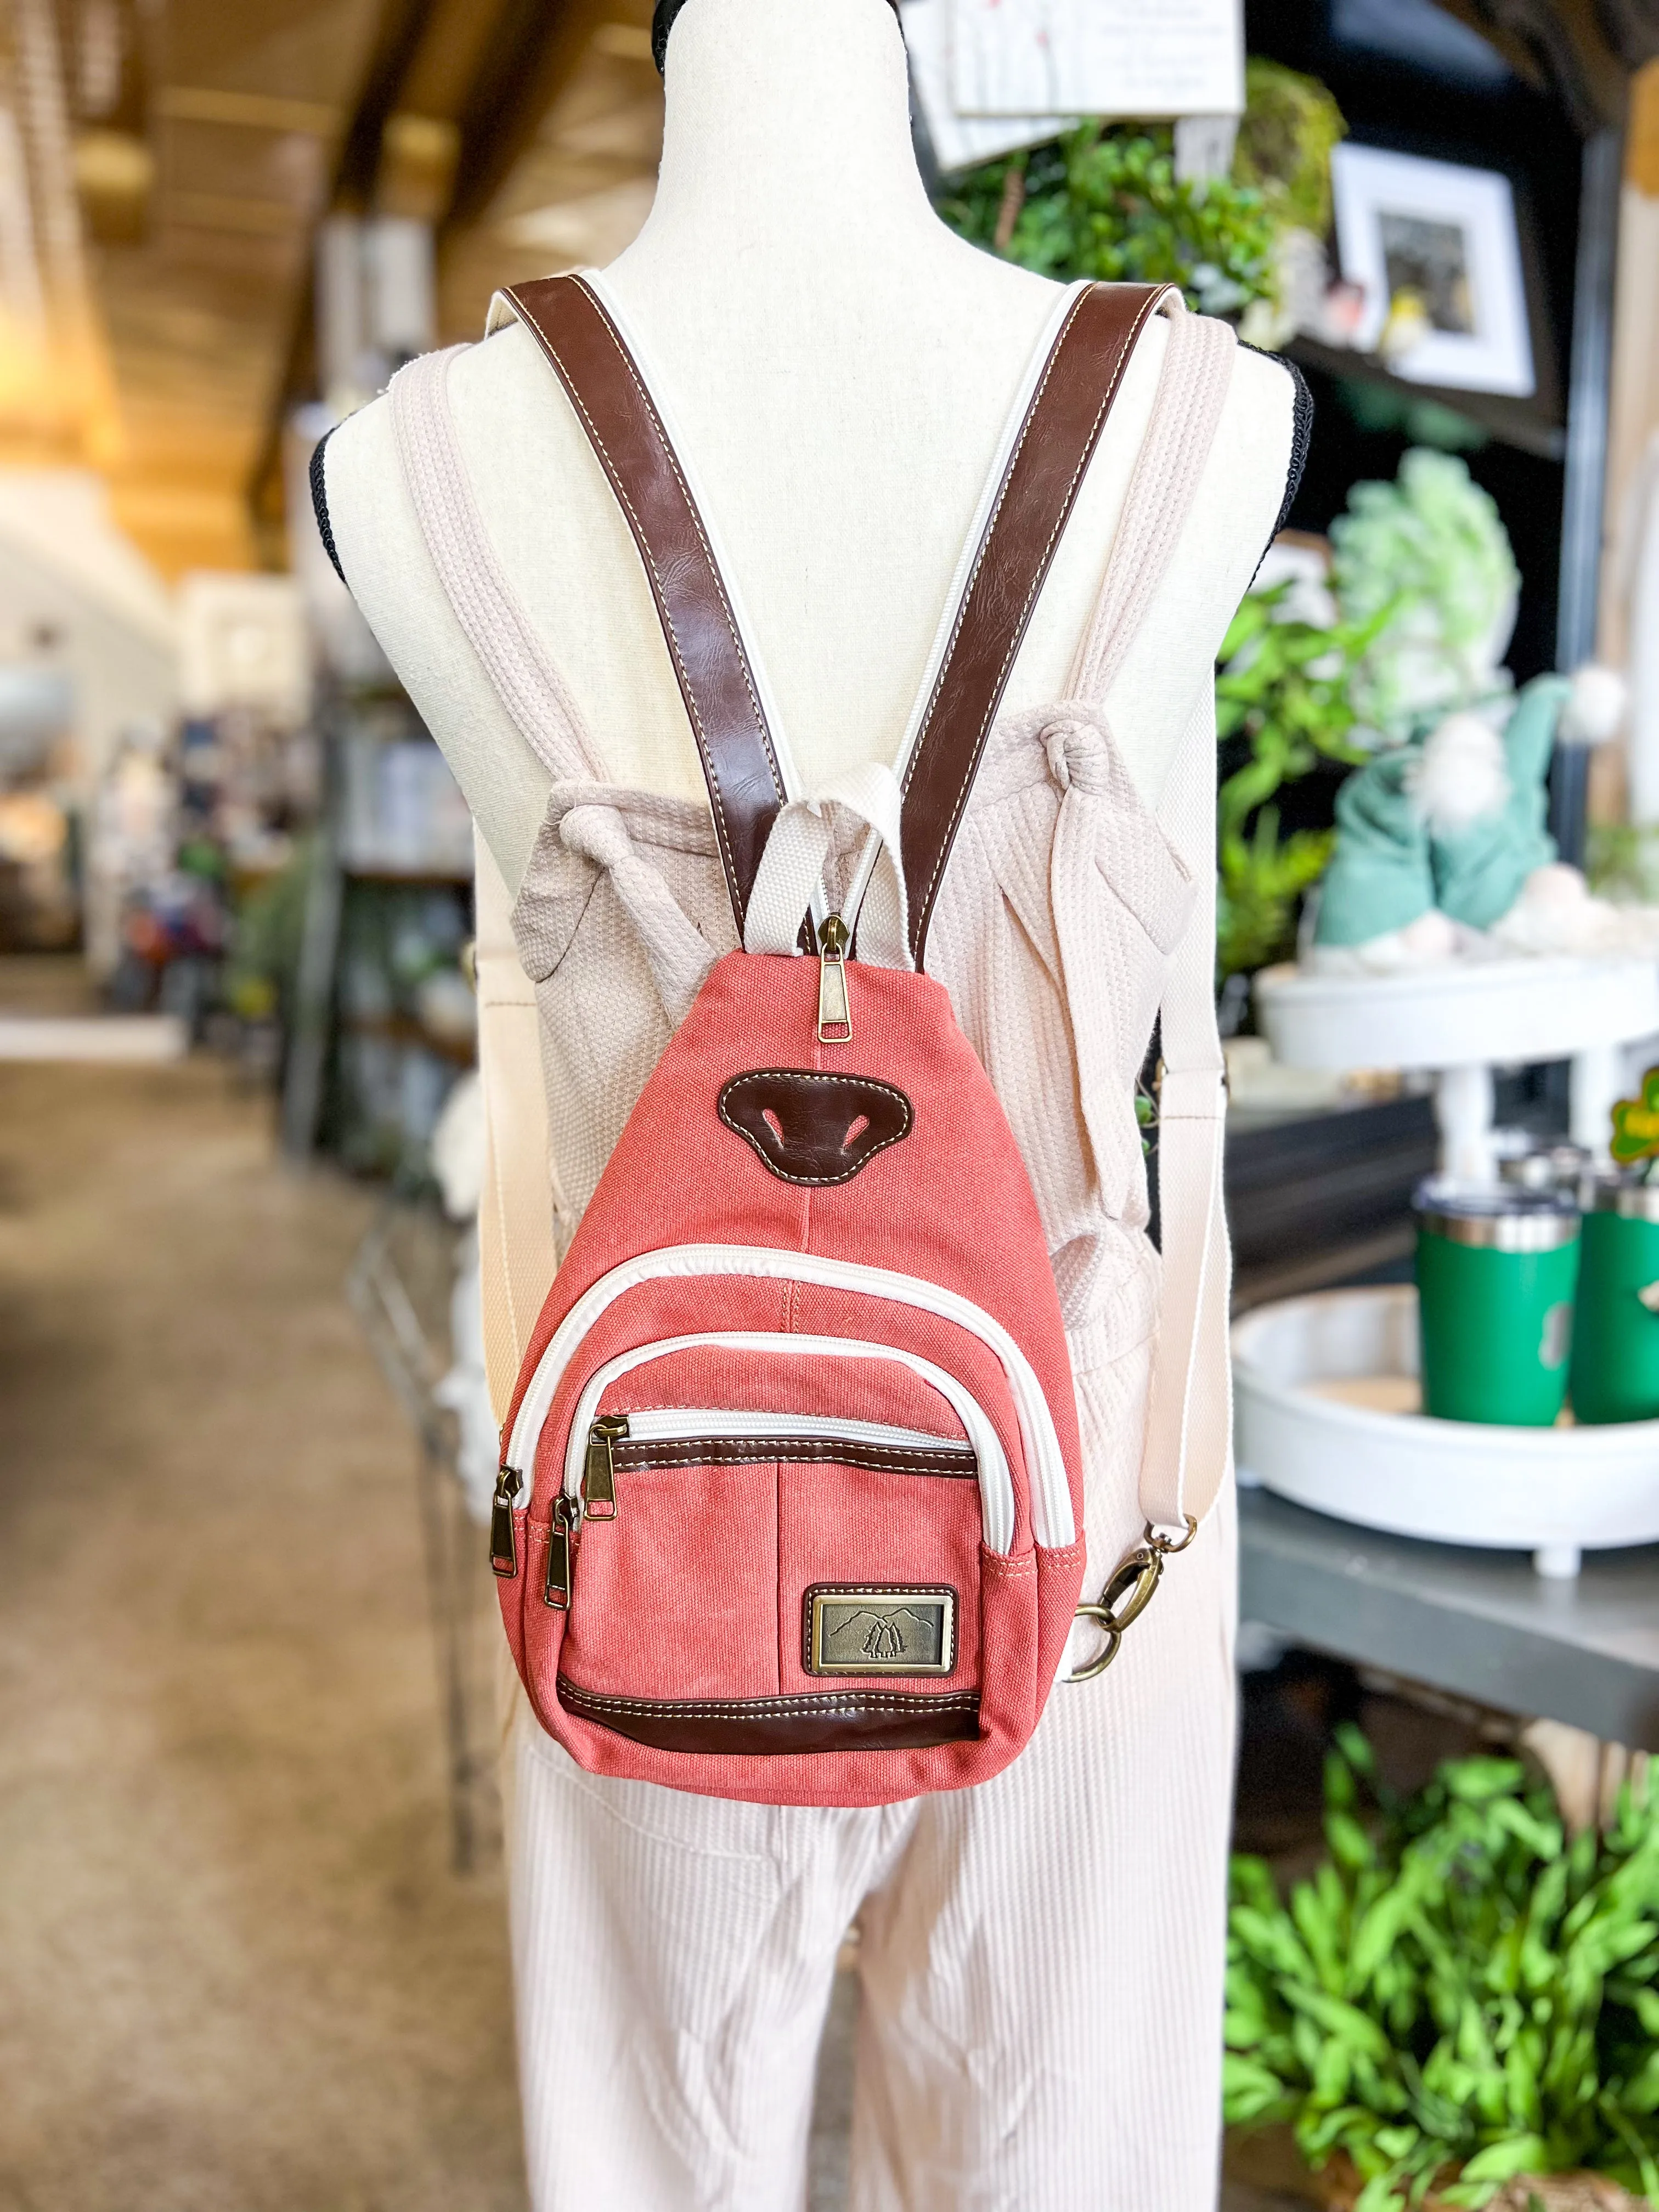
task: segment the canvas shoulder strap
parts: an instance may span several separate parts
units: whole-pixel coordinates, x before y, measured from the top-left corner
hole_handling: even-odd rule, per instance
[[[1017,435],[967,578],[941,665],[905,769],[901,836],[912,951],[920,967],[933,903],[1016,655],[1139,332],[1173,287],[1096,284],[1079,292],[1056,337]],[[580,276],[560,276],[508,289],[504,301],[537,339],[563,386],[624,510],[647,571],[702,759],[740,938],[768,835],[787,793],[750,665],[697,506],[641,372],[602,302]]]
[[[1141,1510],[1152,1528],[1172,1531],[1206,1516],[1225,1482],[1232,1457],[1229,1344],[1231,1261],[1223,1188],[1225,1086],[1213,991],[1216,869],[1214,688],[1206,681],[1181,740],[1156,811],[1159,827],[1195,885],[1186,931],[1166,960],[1159,995],[1160,1075],[1158,1152],[1162,1277],[1139,1482]],[[1102,708],[1165,574],[1218,434],[1236,357],[1235,335],[1226,325],[1174,307],[1160,386],[1124,504],[1095,616],[1076,655],[1069,688],[1073,696]]]

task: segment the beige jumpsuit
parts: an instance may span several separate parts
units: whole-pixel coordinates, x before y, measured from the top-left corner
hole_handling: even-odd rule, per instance
[[[586,1775],[542,1729],[511,1677],[503,1750],[519,2033],[532,2198],[538,2212],[799,2212],[816,2058],[839,1945],[856,1922],[862,1987],[853,2144],[854,2212],[1206,2212],[1216,2202],[1225,1868],[1234,1727],[1232,1504],[1227,1487],[1107,1674],[1055,1691],[1031,1744],[1009,1771],[980,1788],[874,1810],[757,1808]],[[1156,819],[1137,797],[1098,709],[1187,514],[1231,370],[1231,332],[1176,312],[1154,413],[1067,702],[996,726],[936,908],[927,960],[998,1090],[1033,1180],[1067,1327],[1085,1448],[1090,1596],[1143,1529],[1142,1443],[1160,1289],[1133,1095],[1156,1014],[1179,970],[1212,1042],[1213,719],[1206,697]],[[733,944],[730,903],[705,809],[596,781],[556,674],[530,637],[482,536],[453,442],[439,355],[403,371],[392,389],[401,454],[434,562],[497,687],[532,703],[556,785],[511,917],[497,876],[481,858],[479,941],[483,1049],[493,1169],[482,1225],[493,1382],[509,1382],[545,1285],[698,971],[689,927],[722,953]],[[1225,1255],[1203,1288],[1209,1368],[1224,1367]],[[1224,1437],[1224,1374],[1207,1372],[1210,1433]]]

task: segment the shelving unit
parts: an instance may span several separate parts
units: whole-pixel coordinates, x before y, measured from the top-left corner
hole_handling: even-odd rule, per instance
[[[1378,976],[1329,976],[1285,966],[1265,970],[1255,980],[1255,1005],[1276,1058],[1291,1066],[1333,1070],[1364,1067],[1434,1073],[1443,1170],[1468,1180],[1491,1181],[1495,1065],[1570,1060],[1569,1134],[1592,1151],[1606,1146],[1610,1105],[1620,1091],[1621,1045],[1659,1030],[1659,966],[1640,957],[1559,957],[1447,963],[1436,968]]]
[[[420,1176],[428,1139],[453,1082],[476,1058],[471,996],[461,972],[460,954],[471,933],[471,818],[439,750],[400,692],[340,693],[324,702],[327,801],[308,897],[295,1030],[289,1048],[283,1100],[284,1147],[295,1157],[325,1149],[359,1171]]]
[[[1468,419],[1492,438],[1537,458],[1559,464],[1565,460],[1567,430],[1557,410],[1543,411],[1534,403],[1519,401],[1500,395],[1433,386],[1402,379],[1375,356],[1325,344],[1303,334],[1291,340],[1285,350],[1301,368],[1326,378],[1353,380],[1387,390],[1404,405],[1434,404]]]

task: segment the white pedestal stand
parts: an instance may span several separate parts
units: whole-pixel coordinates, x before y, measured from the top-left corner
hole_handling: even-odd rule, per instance
[[[1232,1331],[1238,1477],[1348,1522],[1464,1547],[1531,1550],[1539,1575],[1554,1580],[1577,1577],[1583,1551],[1659,1542],[1659,1421],[1580,1427],[1522,1428],[1430,1419],[1419,1412],[1417,1298],[1410,1285],[1388,1285],[1323,1292],[1262,1306],[1239,1320]]]
[[[1659,965],[1640,957],[1528,958],[1514,957],[1371,977],[1325,976],[1284,965],[1264,971],[1255,981],[1257,1011],[1276,1059],[1289,1066],[1319,1070],[1370,1068],[1434,1073],[1443,1170],[1465,1181],[1490,1182],[1496,1176],[1491,1143],[1494,1066],[1571,1059],[1571,1135],[1595,1153],[1605,1153],[1610,1133],[1610,1109],[1621,1085],[1620,1045],[1659,1030]]]
[[[1233,1336],[1239,1474],[1310,1507],[1362,1524],[1436,1541],[1531,1549],[1538,1573],[1557,1580],[1577,1576],[1583,1547],[1659,1541],[1659,1421],[1613,1427],[1528,1429],[1430,1419],[1418,1412],[1416,1294],[1407,1287],[1338,1291],[1262,1306],[1239,1322]],[[1256,977],[1256,1008],[1276,1059],[1297,1068],[1419,1071],[1434,1074],[1443,1170],[1468,1182],[1496,1181],[1492,1137],[1495,1066],[1571,1059],[1571,1136],[1595,1154],[1606,1155],[1622,1074],[1620,1046],[1659,1029],[1659,967],[1644,957],[1557,957],[1462,963],[1388,976],[1336,978],[1279,966]]]

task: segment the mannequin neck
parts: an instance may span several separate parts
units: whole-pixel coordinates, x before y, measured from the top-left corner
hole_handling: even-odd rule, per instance
[[[651,216],[629,257],[650,259],[663,250],[717,253],[720,259],[769,250],[842,259],[891,247],[895,234],[939,230],[916,167],[910,137],[905,58],[892,9],[883,0],[690,0],[670,34],[666,60],[665,139],[657,194]]]

